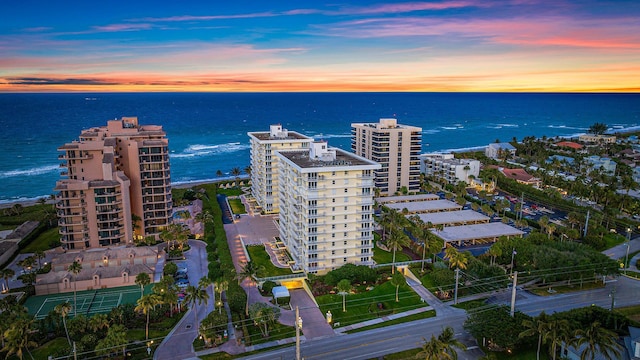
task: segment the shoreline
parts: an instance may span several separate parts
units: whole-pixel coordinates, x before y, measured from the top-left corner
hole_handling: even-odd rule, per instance
[[[39,204],[39,199],[46,198],[45,204],[55,204],[55,199],[52,199],[49,197],[42,196],[37,198],[29,199],[18,199],[4,202],[0,203],[0,210],[8,209],[17,204],[19,204],[25,207],[31,206]],[[184,189],[206,184],[213,184],[221,182],[230,181],[235,181],[235,177],[225,177],[217,179],[197,180],[187,182],[183,182],[172,184],[172,188],[180,189]],[[246,174],[238,177],[241,180],[245,180],[249,178]]]

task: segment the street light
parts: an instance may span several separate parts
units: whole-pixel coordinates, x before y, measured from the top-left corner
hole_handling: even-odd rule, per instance
[[[629,267],[628,260],[630,244],[631,228],[627,228],[627,245],[625,261],[625,268],[624,272],[626,276],[627,270],[628,265]]]
[[[147,352],[150,357],[150,355],[152,350],[151,347],[152,346],[154,341],[152,340],[147,342]]]
[[[423,249],[422,260],[421,269],[421,273],[424,273],[424,268],[425,254],[426,246],[426,242],[424,242],[422,243]]]

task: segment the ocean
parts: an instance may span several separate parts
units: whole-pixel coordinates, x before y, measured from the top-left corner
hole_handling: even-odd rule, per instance
[[[442,93],[91,93],[39,94],[0,94],[0,203],[35,199],[51,195],[60,171],[57,148],[67,142],[77,139],[82,129],[106,125],[106,121],[124,116],[138,116],[140,124],[161,124],[169,137],[172,183],[185,183],[217,179],[216,173],[220,169],[227,177],[233,167],[244,169],[250,162],[248,131],[268,131],[270,124],[280,123],[287,129],[328,141],[330,146],[350,150],[350,123],[355,122],[376,122],[381,118],[396,117],[399,123],[423,127],[423,152],[438,152],[482,147],[497,140],[505,142],[516,138],[520,141],[524,136],[571,137],[583,133],[595,122],[606,123],[612,132],[638,128],[640,124],[640,94]]]

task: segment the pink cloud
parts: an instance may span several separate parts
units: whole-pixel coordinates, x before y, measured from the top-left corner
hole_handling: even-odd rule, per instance
[[[420,36],[454,36],[482,43],[488,43],[539,46],[560,46],[564,47],[640,49],[640,24],[634,19],[619,19],[615,23],[608,20],[576,20],[564,17],[488,20],[483,19],[455,20],[429,19],[417,17],[406,17],[402,18],[375,18],[343,22],[330,25],[319,33],[332,36],[360,38],[370,38]]]
[[[92,29],[98,32],[114,32],[133,31],[148,30],[152,28],[152,24],[109,24],[111,25],[99,26],[93,26]]]
[[[379,5],[366,7],[346,8],[338,12],[341,14],[380,14],[401,13],[405,13],[418,11],[439,10],[452,9],[468,7],[478,7],[483,6],[482,2],[472,1],[445,1],[443,2],[418,2],[396,3]]]
[[[241,19],[250,18],[271,17],[279,15],[272,12],[260,12],[258,13],[237,14],[229,15],[208,15],[200,16],[186,15],[158,18],[146,17],[148,18],[132,19],[128,21],[161,22],[174,22],[197,21],[224,20],[227,19]]]

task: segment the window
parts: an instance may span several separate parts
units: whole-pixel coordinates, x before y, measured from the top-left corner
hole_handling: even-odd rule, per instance
[[[348,236],[348,232],[344,232],[343,235],[343,237],[347,237]]]
[[[347,241],[345,239],[344,244],[345,245],[347,245]]]
[[[335,224],[332,224],[332,229],[335,229],[336,228]]]
[[[346,193],[348,193],[348,188],[345,188],[344,191]]]
[[[343,252],[345,255],[347,253],[347,249],[344,249]]]

